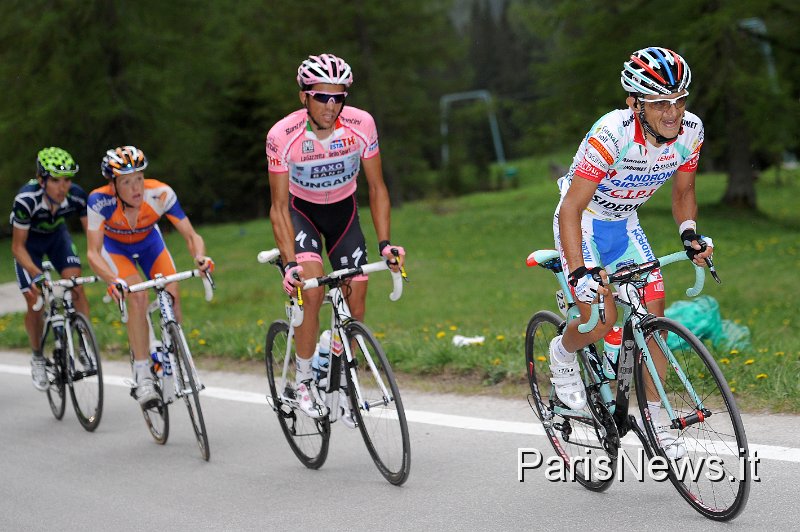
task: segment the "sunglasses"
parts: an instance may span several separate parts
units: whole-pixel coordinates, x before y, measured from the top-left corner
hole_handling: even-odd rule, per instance
[[[650,105],[652,109],[661,112],[667,111],[673,104],[678,110],[685,108],[687,99],[689,93],[687,91],[684,95],[673,98],[660,98],[651,100],[641,99],[645,104]]]
[[[344,102],[348,94],[347,92],[341,92],[333,93],[309,90],[304,92],[310,96],[315,100],[323,104],[328,104],[331,100],[335,104],[339,104]]]

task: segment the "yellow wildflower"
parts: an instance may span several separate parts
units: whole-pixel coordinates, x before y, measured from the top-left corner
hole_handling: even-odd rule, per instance
[[[545,362],[546,360],[546,358],[545,357],[540,355],[541,356],[537,356],[537,361],[541,362]]]
[[[446,334],[444,331],[438,331],[436,335],[437,339],[439,339],[443,338]]]
[[[720,359],[720,362],[724,364],[729,364],[730,362],[731,361],[727,358],[724,358]]]
[[[457,330],[457,326],[453,325],[450,325],[448,330],[455,331]]]
[[[765,373],[761,373],[757,375],[756,374],[756,379],[765,379],[769,376]]]
[[[259,327],[264,325],[264,323],[265,323],[263,319],[258,319],[256,323]]]
[[[503,341],[505,340],[505,336],[503,335],[497,335],[496,338],[497,341]]]
[[[200,346],[201,345],[206,345],[206,340],[201,338],[198,342]]]
[[[747,359],[744,363],[744,365],[750,365],[754,363],[756,361],[753,359]]]

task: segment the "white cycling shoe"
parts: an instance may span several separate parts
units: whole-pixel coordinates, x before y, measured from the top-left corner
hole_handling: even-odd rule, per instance
[[[303,381],[297,385],[295,390],[299,408],[304,414],[312,418],[317,419],[322,418],[328,414],[328,410],[321,398],[317,386],[311,379]]]
[[[161,398],[160,397],[152,378],[143,378],[141,382],[138,383],[134,391],[134,396],[142,408],[147,409],[151,408],[157,405]]]
[[[683,438],[678,435],[677,437],[670,432],[667,427],[661,426],[655,426],[656,430],[656,437],[658,438],[659,444],[668,459],[678,460],[686,456],[688,452]],[[640,428],[646,435],[646,431],[643,426],[642,420],[639,418],[638,423]]]
[[[340,388],[339,405],[339,409],[340,413],[339,418],[345,426],[351,429],[354,429],[358,426],[350,407],[350,400],[345,390]]]
[[[49,386],[49,381],[46,370],[46,361],[44,357],[34,356],[31,361],[31,373],[33,386],[38,390],[43,392],[48,390]]]
[[[586,403],[586,391],[580,375],[580,368],[576,357],[572,362],[567,363],[559,361],[554,354],[555,346],[555,342],[560,338],[558,336],[551,341],[549,350],[550,358],[550,368],[552,375],[550,379],[555,389],[557,397],[569,408],[573,410],[579,410],[585,407]]]

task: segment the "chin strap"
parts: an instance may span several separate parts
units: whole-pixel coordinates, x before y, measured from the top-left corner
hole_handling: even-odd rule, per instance
[[[656,143],[661,144],[675,140],[679,136],[681,129],[676,136],[669,138],[665,137],[656,132],[645,118],[644,113],[644,107],[642,103],[642,109],[639,113],[639,119],[642,125],[645,132],[655,137]]]

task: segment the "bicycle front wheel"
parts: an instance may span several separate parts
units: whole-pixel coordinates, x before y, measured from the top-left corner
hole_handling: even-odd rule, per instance
[[[638,351],[635,367],[637,397],[648,440],[655,454],[665,459],[669,465],[668,477],[684,499],[698,512],[713,520],[726,521],[734,518],[744,509],[749,495],[751,476],[747,440],[738,408],[724,376],[703,343],[683,325],[666,318],[658,318],[648,322],[645,328],[645,338],[652,357],[667,355],[666,372],[661,382],[673,416],[668,420],[667,405],[661,405],[659,419],[654,419],[647,402],[647,389],[655,390],[654,378],[648,369],[642,352]]]
[[[174,322],[167,325],[167,333],[171,338],[173,369],[177,378],[177,386],[176,395],[183,398],[192,424],[194,433],[203,459],[208,461],[210,457],[210,449],[199,396],[199,390],[191,362],[189,349],[182,330],[180,326]]]
[[[49,386],[46,393],[51,410],[55,418],[59,420],[63,418],[66,403],[65,398],[66,381],[67,377],[64,368],[64,351],[66,339],[64,334],[59,334],[49,323],[43,334],[41,345],[41,351],[46,360],[46,369]]]
[[[399,390],[391,367],[383,349],[369,329],[363,324],[357,321],[352,321],[345,326],[346,336],[349,341],[356,378],[355,383],[351,371],[346,371],[346,379],[353,413],[367,448],[376,466],[381,473],[391,484],[400,485],[406,481],[410,472],[410,441],[407,423]]]
[[[539,311],[531,318],[527,327],[525,339],[526,366],[531,393],[530,402],[534,413],[542,424],[549,442],[564,466],[565,474],[568,479],[574,479],[586,488],[595,491],[604,491],[612,484],[617,461],[618,437],[614,422],[596,390],[587,389],[587,405],[581,410],[571,410],[559,400],[551,383],[549,348],[551,341],[563,331],[564,319],[549,311]]]
[[[328,453],[330,433],[329,415],[319,419],[314,419],[306,415],[299,409],[294,387],[296,380],[295,352],[294,341],[290,346],[288,336],[289,326],[286,321],[279,320],[271,324],[266,337],[265,361],[267,377],[270,389],[268,401],[275,412],[284,435],[290,447],[299,460],[309,469],[318,469],[324,464]]]
[[[73,351],[67,359],[68,371],[68,381],[72,402],[77,418],[84,429],[91,432],[96,429],[102,416],[103,400],[103,385],[101,364],[96,339],[88,319],[80,313],[76,313],[71,318],[70,327],[71,331]]]

